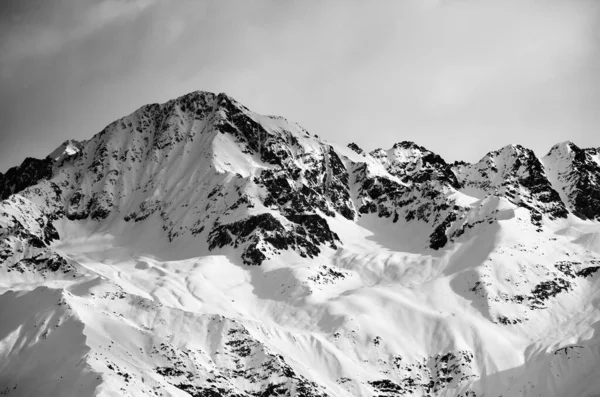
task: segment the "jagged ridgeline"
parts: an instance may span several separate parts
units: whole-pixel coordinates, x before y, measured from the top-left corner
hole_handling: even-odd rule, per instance
[[[304,257],[317,257],[323,248],[335,249],[344,242],[329,228],[328,219],[340,217],[357,223],[363,215],[374,214],[391,222],[424,223],[432,230],[422,244],[435,250],[440,249],[473,227],[469,214],[477,210],[460,197],[499,196],[530,211],[532,224],[541,227],[543,219],[565,218],[570,212],[582,218],[597,219],[600,215],[600,187],[598,183],[598,150],[580,149],[571,143],[556,145],[542,161],[530,150],[512,145],[488,154],[477,164],[449,164],[436,154],[411,142],[399,142],[389,150],[377,149],[367,154],[355,144],[348,145],[349,150],[325,142],[297,125],[279,117],[259,116],[226,95],[195,92],[161,105],[148,105],[113,123],[87,142],[67,141],[44,160],[27,158],[22,165],[0,175],[0,198],[6,199],[16,192],[34,202],[48,219],[91,220],[101,222],[110,217],[119,217],[128,222],[139,222],[151,216],[159,217],[168,240],[193,237],[207,241],[211,250],[227,247],[237,248],[246,264],[258,264],[284,250],[292,250]],[[487,222],[495,220],[490,213]]]
[[[459,397],[508,396],[589,397],[598,391],[600,298],[600,149],[583,149],[570,142],[556,144],[544,158],[517,144],[488,153],[477,163],[447,163],[440,155],[407,140],[368,152],[353,143],[346,146],[328,142],[281,117],[258,115],[227,95],[197,91],[162,104],[149,104],[114,122],[85,142],[66,141],[44,159],[28,159],[0,176],[0,395],[98,396],[131,395],[238,397],[454,396]]]

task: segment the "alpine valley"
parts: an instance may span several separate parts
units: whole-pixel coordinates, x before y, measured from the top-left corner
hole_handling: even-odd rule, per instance
[[[405,141],[367,153],[355,144],[340,146],[325,141],[284,118],[256,114],[227,95],[197,91],[163,104],[148,105],[113,123],[86,142],[67,141],[43,160],[29,158],[0,177],[0,396],[94,396],[253,397],[432,396],[488,397],[511,396],[582,397],[600,396],[600,149],[583,149],[570,142],[558,143],[542,159],[523,146],[509,145],[486,155],[476,164],[450,163],[425,148]]]

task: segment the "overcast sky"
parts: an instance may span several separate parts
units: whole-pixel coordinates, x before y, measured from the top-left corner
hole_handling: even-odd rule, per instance
[[[517,142],[543,155],[556,142],[570,140],[583,147],[600,146],[600,0],[469,0],[313,1],[3,0],[0,26],[0,172],[20,163],[25,157],[44,157],[67,138],[88,139],[108,124],[147,103],[162,102],[195,90],[225,92],[258,113],[280,115],[298,122],[314,134],[342,144],[354,141],[367,150],[391,147],[394,142],[411,139],[450,160],[476,161],[489,151]]]

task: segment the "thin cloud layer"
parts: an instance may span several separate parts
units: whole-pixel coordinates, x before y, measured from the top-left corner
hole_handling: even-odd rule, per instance
[[[257,112],[286,116],[325,138],[340,143],[354,141],[368,149],[391,146],[395,141],[414,140],[450,160],[461,159],[475,161],[487,151],[511,143],[520,143],[542,153],[558,141],[569,139],[583,146],[600,146],[597,136],[600,103],[599,4],[593,1],[393,1],[373,3],[338,1],[312,3],[263,1],[243,2],[197,2],[124,0],[39,2],[30,0],[3,4],[0,27],[0,116],[4,123],[0,138],[0,171],[19,163],[27,155],[43,156],[68,138],[87,139],[107,124],[146,103],[164,101],[196,89],[228,93]]]

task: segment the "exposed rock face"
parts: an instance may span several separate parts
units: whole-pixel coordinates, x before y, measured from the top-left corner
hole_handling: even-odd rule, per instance
[[[495,195],[504,197],[516,205],[529,209],[531,213],[531,220],[534,225],[541,226],[542,215],[547,215],[550,219],[565,218],[568,213],[559,195],[550,182],[542,164],[532,151],[519,145],[509,145],[497,151],[490,152],[475,164],[456,163],[454,170],[465,192],[481,197],[488,195]]]
[[[50,220],[40,212],[33,203],[17,194],[15,194],[0,203],[0,263],[6,267],[8,273],[13,271],[22,273],[28,272],[45,277],[46,273],[61,270],[67,273],[71,268],[63,257],[49,248],[50,244],[58,240],[60,236]]]
[[[20,192],[26,188],[33,185],[42,180],[47,179],[52,176],[52,169],[53,161],[49,159],[42,160],[31,158],[26,158],[20,166],[9,169],[5,174],[0,173],[0,199],[4,200],[12,194]]]
[[[300,214],[288,215],[287,219],[292,223],[287,228],[283,226],[282,222],[269,213],[264,213],[236,222],[223,225],[216,225],[209,235],[209,249],[220,248],[227,246],[232,246],[236,248],[244,246],[242,257],[245,264],[252,265],[259,265],[267,258],[265,251],[275,250],[275,254],[281,250],[293,249],[299,252],[300,256],[314,258],[320,254],[319,245],[326,243],[333,249],[337,249],[336,242],[340,240],[337,235],[330,230],[326,221],[317,214]]]
[[[459,185],[458,181],[450,166],[439,156],[411,142],[396,143],[389,151],[378,149],[370,153],[371,157],[384,168],[385,173],[367,162],[357,165],[354,171],[355,183],[359,186],[360,214],[376,213],[381,217],[391,218],[394,223],[401,219],[409,222],[414,220],[430,224],[433,228],[429,241],[429,246],[436,250],[445,246],[450,235],[450,230],[458,219],[463,217],[466,209],[457,205],[454,196]]]
[[[575,214],[584,219],[600,219],[600,149],[582,149],[571,142],[565,142],[554,146],[542,160],[546,168],[556,184],[559,191],[563,196],[567,207]]]
[[[450,166],[438,155],[412,142],[404,141],[394,145],[391,150],[385,151],[381,149],[376,149],[369,154],[379,161],[384,166],[388,173],[399,178],[401,182],[411,185],[432,181],[439,181],[441,184],[450,186],[456,189],[459,188],[459,183]]]
[[[350,143],[346,146],[358,154],[362,155],[366,152],[355,143],[353,142],[351,143]]]

